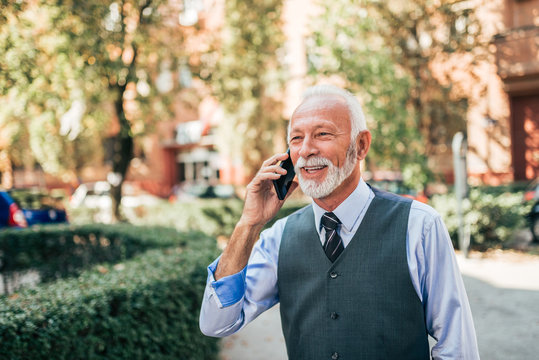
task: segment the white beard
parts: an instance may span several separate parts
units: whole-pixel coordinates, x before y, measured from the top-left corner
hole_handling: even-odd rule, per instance
[[[357,153],[355,143],[353,142],[347,151],[345,163],[342,167],[335,166],[329,159],[319,156],[313,157],[306,160],[302,157],[299,158],[295,165],[295,170],[298,175],[299,184],[304,194],[316,199],[320,199],[328,196],[346,179],[351,175],[357,163]],[[326,177],[322,182],[318,182],[315,180],[307,180],[302,177],[300,169],[306,166],[325,166],[329,167]]]

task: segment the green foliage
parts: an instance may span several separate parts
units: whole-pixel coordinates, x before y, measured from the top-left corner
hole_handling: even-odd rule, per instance
[[[118,217],[122,186],[135,150],[135,139],[152,129],[153,119],[172,119],[172,100],[184,85],[174,79],[174,74],[188,69],[189,65],[199,66],[199,52],[206,51],[200,47],[188,52],[184,44],[186,30],[192,38],[198,35],[196,29],[186,29],[178,26],[178,10],[175,4],[162,0],[135,0],[113,1],[104,0],[72,1],[39,0],[34,2],[25,2],[24,6],[2,6],[2,15],[7,22],[0,22],[0,129],[7,141],[6,147],[14,164],[33,168],[35,162],[39,163],[45,172],[75,181],[79,171],[83,166],[103,161],[105,155],[102,144],[105,137],[109,142],[111,168],[119,182],[112,184],[113,214]],[[159,86],[164,75],[165,85]]]
[[[282,0],[255,1],[230,0],[225,2],[225,26],[223,32],[223,43],[217,68],[212,78],[215,93],[225,110],[225,114],[220,125],[219,147],[221,152],[232,159],[241,160],[248,176],[255,174],[261,162],[273,154],[275,133],[284,135],[285,123],[281,116],[282,108],[281,99],[284,88],[281,65],[284,40],[281,19]]]
[[[243,206],[243,202],[238,199],[199,199],[196,201],[192,201],[168,203],[164,202],[158,205],[145,207],[144,216],[135,216],[135,213],[126,213],[126,217],[130,223],[141,226],[143,225],[150,226],[156,225],[175,228],[180,231],[200,231],[211,236],[230,235],[240,217]]]
[[[175,228],[180,231],[199,231],[212,236],[230,236],[236,224],[239,220],[243,209],[243,202],[239,199],[198,199],[197,201],[189,202],[163,203],[154,207],[148,208],[144,217],[128,217],[130,222],[137,225],[156,225]],[[288,215],[306,205],[301,201],[288,200],[273,220],[268,223],[266,227],[270,226],[278,219]]]
[[[386,1],[368,0],[358,1],[340,0],[321,4],[324,8],[323,15],[312,22],[313,33],[307,43],[310,72],[313,79],[326,76],[337,75],[344,79],[349,90],[360,95],[363,100],[373,141],[367,163],[368,169],[401,169],[406,172],[406,182],[415,188],[423,186],[432,178],[427,162],[428,156],[448,148],[452,137],[458,130],[464,130],[467,107],[466,95],[455,92],[450,86],[440,83],[431,68],[432,62],[446,60],[453,54],[461,54],[478,48],[478,35],[480,28],[472,10],[449,2],[435,2],[428,0]],[[426,178],[422,184],[414,184],[419,178],[419,174]]]
[[[526,226],[526,215],[530,210],[531,204],[523,204],[523,192],[508,192],[506,187],[500,188],[494,187],[488,188],[472,188],[467,199],[463,203],[464,221],[470,232],[471,248],[484,249],[491,247],[502,246],[510,241],[515,231]],[[459,220],[457,216],[457,204],[454,192],[442,195],[436,195],[432,197],[431,204],[442,216],[452,238],[454,246],[458,248],[458,230]]]
[[[100,266],[77,277],[42,285],[33,290],[27,289],[8,298],[0,298],[0,359],[30,359],[215,359],[217,355],[217,340],[202,335],[198,328],[198,318],[206,277],[206,265],[216,257],[215,240],[209,237],[190,239],[188,246],[150,251],[126,262],[113,265]]]
[[[27,229],[13,230],[5,230],[0,233],[0,270],[6,285],[12,276],[30,269],[39,273],[41,280],[47,281],[80,273],[83,269],[97,263],[122,261],[151,248],[161,248],[184,245],[189,237],[196,236],[192,234],[179,234],[174,229],[154,226],[150,227],[136,227],[126,224],[110,225],[96,224],[80,226],[64,225],[35,227]]]
[[[87,162],[92,162],[99,153],[100,145],[95,140],[101,136],[103,115],[98,111],[90,112],[81,119],[81,125],[86,127],[86,131],[81,134],[76,139],[62,133],[59,119],[71,107],[71,102],[78,100],[81,93],[92,92],[98,93],[93,85],[95,78],[89,74],[82,74],[80,57],[70,53],[71,45],[69,31],[75,31],[70,24],[70,16],[57,7],[45,3],[37,9],[35,5],[25,4],[24,8],[15,9],[11,8],[5,10],[6,22],[0,26],[0,99],[0,127],[3,131],[9,152],[14,164],[32,166],[35,158],[47,173],[60,174],[66,169],[73,169]]]

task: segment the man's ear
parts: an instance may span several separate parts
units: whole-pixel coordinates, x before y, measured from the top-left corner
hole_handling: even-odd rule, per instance
[[[371,140],[372,139],[371,134],[368,130],[365,130],[360,132],[356,138],[357,152],[357,156],[360,161],[364,159],[366,156],[370,148]]]

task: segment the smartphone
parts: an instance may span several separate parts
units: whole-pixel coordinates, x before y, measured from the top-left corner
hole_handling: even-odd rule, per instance
[[[290,154],[290,149],[287,150],[288,158],[281,162],[280,166],[288,171],[286,175],[282,175],[279,179],[273,180],[273,183],[279,200],[284,200],[285,197],[290,187],[295,176],[294,166],[291,159]]]

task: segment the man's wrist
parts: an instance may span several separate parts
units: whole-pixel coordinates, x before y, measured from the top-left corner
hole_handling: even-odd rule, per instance
[[[250,219],[243,216],[242,216],[236,225],[236,229],[242,232],[240,233],[253,235],[254,234],[258,235],[262,230],[265,224],[266,223],[261,223],[255,220]]]
[[[238,222],[225,249],[214,274],[216,280],[237,273],[246,266],[253,247],[257,240],[263,225],[249,223],[249,222],[244,219]]]

